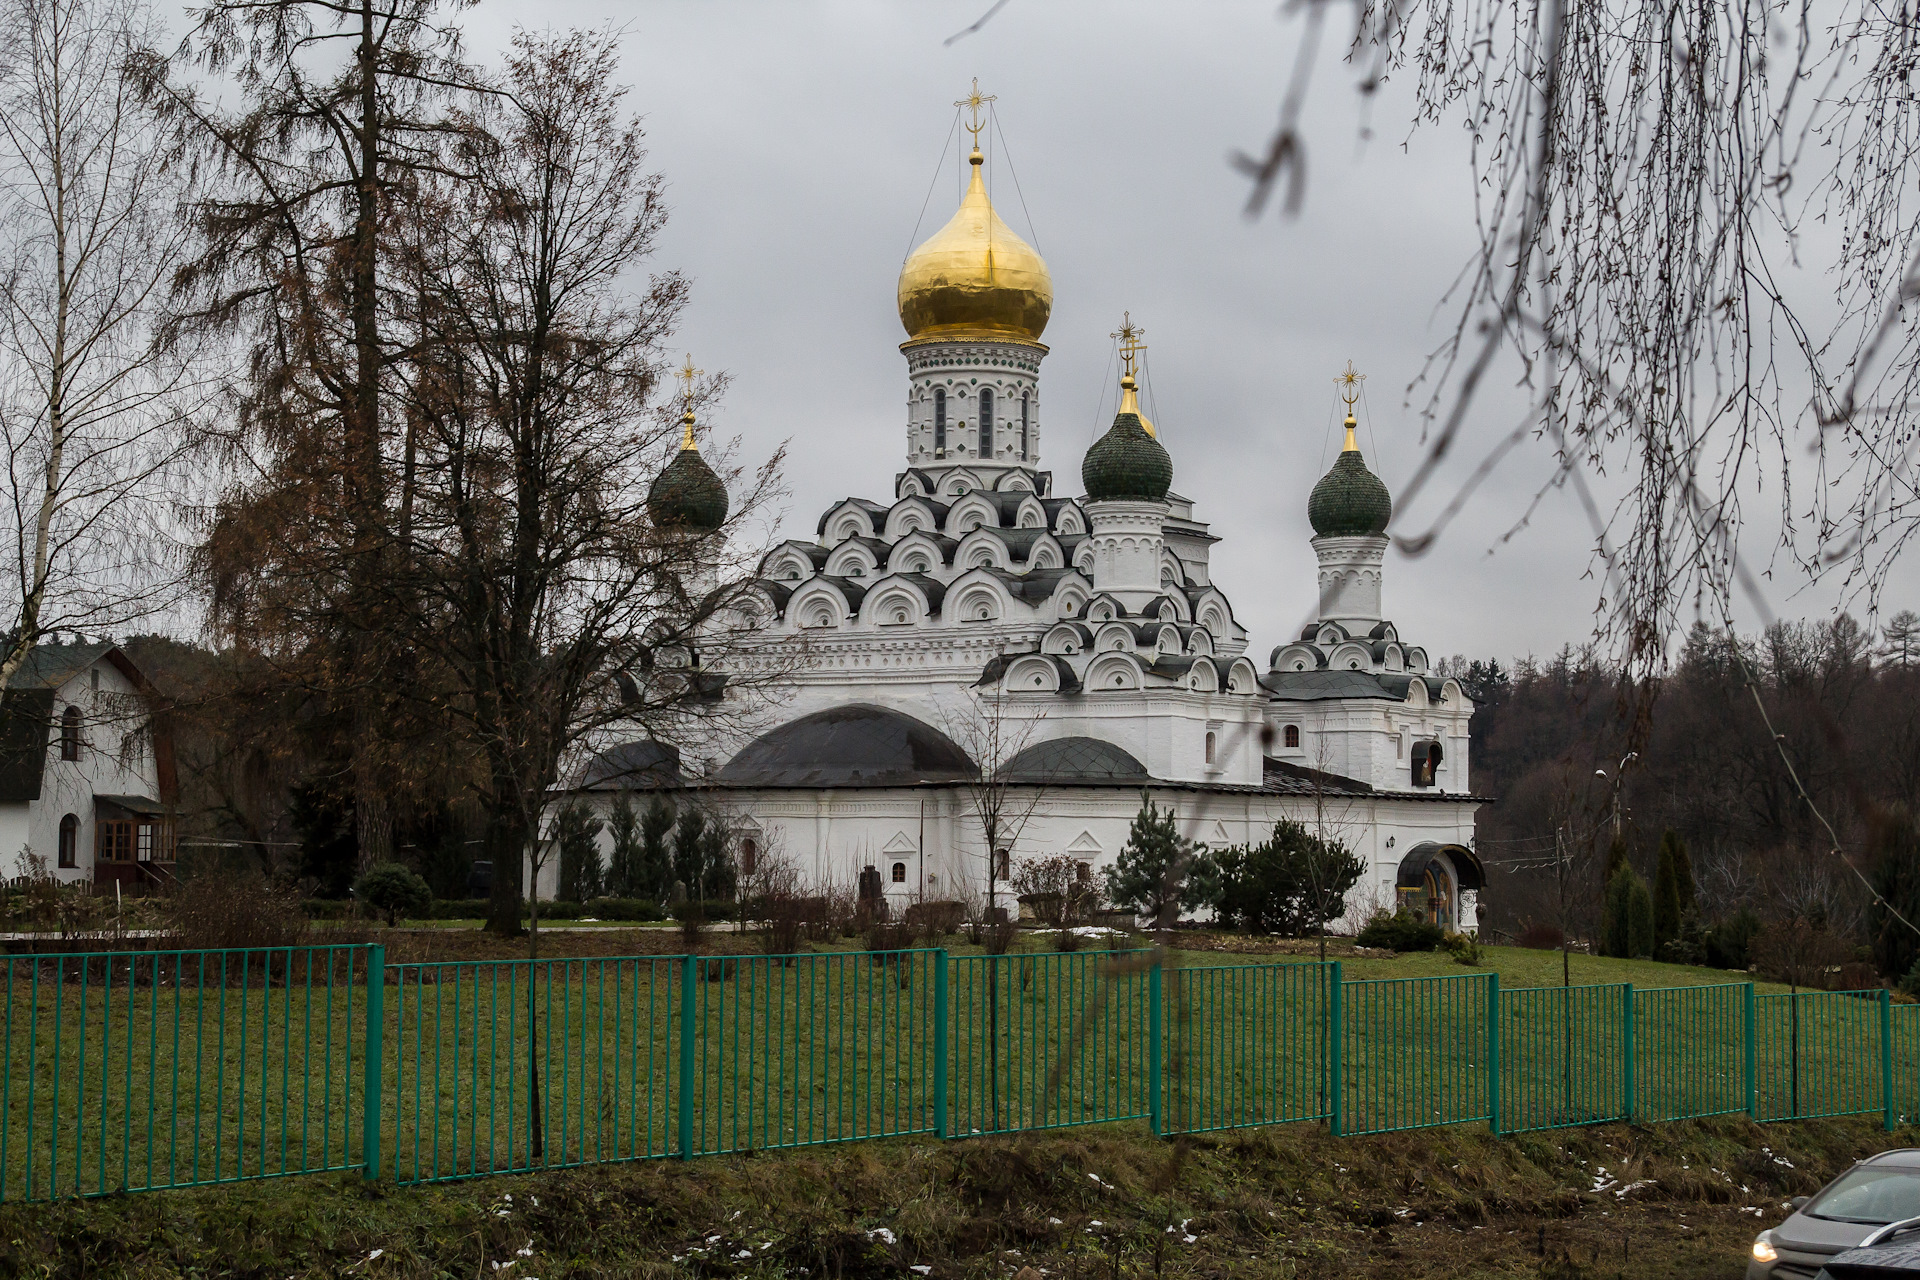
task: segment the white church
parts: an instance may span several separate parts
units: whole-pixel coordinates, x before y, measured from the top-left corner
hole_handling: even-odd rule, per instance
[[[1483,869],[1471,849],[1474,812],[1467,747],[1472,701],[1383,615],[1383,568],[1392,498],[1358,451],[1350,400],[1344,449],[1329,472],[1304,490],[1319,564],[1319,619],[1258,662],[1208,559],[1218,536],[1174,487],[1174,460],[1139,407],[1134,378],[1140,331],[1123,325],[1119,414],[1079,462],[1080,492],[1061,491],[1042,461],[1041,363],[1053,292],[1048,266],[994,211],[976,139],[970,186],[950,221],[909,255],[897,283],[906,377],[905,464],[888,499],[845,497],[827,507],[811,536],[781,543],[765,557],[753,594],[754,648],[799,668],[756,736],[684,753],[649,741],[621,744],[594,757],[572,792],[604,810],[619,790],[675,792],[726,816],[743,862],[780,855],[819,881],[850,885],[871,866],[893,903],[985,898],[989,873],[1003,881],[1019,859],[1068,853],[1096,878],[1122,847],[1144,795],[1175,810],[1188,837],[1210,848],[1263,840],[1278,818],[1299,819],[1345,841],[1371,868],[1346,903],[1349,927],[1378,907],[1409,906],[1455,929],[1474,929]],[[690,416],[686,441],[649,496],[656,524],[712,531],[725,521],[727,493],[696,450]],[[1008,783],[1004,812],[1032,813],[1014,838],[989,851],[971,778]]]

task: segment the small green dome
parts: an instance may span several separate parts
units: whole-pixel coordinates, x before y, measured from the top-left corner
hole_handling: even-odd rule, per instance
[[[1387,485],[1365,467],[1360,451],[1356,448],[1343,451],[1331,469],[1313,488],[1308,503],[1309,518],[1317,536],[1361,536],[1382,534],[1390,521],[1393,508]]]
[[[725,523],[729,508],[729,497],[724,484],[695,448],[684,447],[652,483],[647,499],[648,512],[657,528],[710,534]]]
[[[1093,501],[1123,499],[1164,501],[1172,481],[1173,469],[1169,453],[1145,428],[1137,412],[1124,411],[1117,415],[1112,428],[1089,448],[1083,458],[1082,477],[1087,498]]]

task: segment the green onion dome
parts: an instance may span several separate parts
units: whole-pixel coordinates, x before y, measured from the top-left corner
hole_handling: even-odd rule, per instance
[[[1164,502],[1174,474],[1170,456],[1139,412],[1132,376],[1122,380],[1123,394],[1120,410],[1110,430],[1089,448],[1083,458],[1082,478],[1087,498],[1092,501],[1125,499]]]
[[[725,522],[729,508],[729,497],[723,482],[701,456],[693,440],[693,414],[686,414],[686,432],[681,450],[652,483],[647,500],[649,514],[656,527],[687,532],[708,533],[718,530]]]
[[[1346,421],[1347,431],[1346,447],[1327,474],[1322,477],[1312,490],[1308,505],[1309,519],[1317,536],[1377,536],[1384,532],[1392,516],[1392,500],[1387,486],[1365,466],[1354,436],[1355,421],[1350,415]]]

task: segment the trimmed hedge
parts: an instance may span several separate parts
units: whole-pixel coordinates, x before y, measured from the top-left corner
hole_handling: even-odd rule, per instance
[[[542,920],[574,920],[583,918],[614,921],[655,922],[668,919],[668,912],[651,900],[600,898],[584,903],[542,900],[539,905]],[[429,905],[424,916],[411,918],[434,920],[486,919],[491,912],[490,900],[484,899],[436,899]],[[358,904],[352,899],[307,899],[301,905],[310,920],[342,921],[354,918]],[[717,914],[732,911],[733,903],[715,902],[707,904],[707,919],[730,919],[731,915]],[[522,920],[531,916],[531,905],[523,902],[521,909]]]
[[[729,921],[735,919],[738,905],[732,901],[719,899],[699,900],[689,900],[671,908],[671,917],[677,921],[686,921],[696,910],[700,918],[706,921]]]

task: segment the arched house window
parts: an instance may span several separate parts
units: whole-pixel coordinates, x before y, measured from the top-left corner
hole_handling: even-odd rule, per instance
[[[1290,724],[1284,727],[1283,739],[1285,747],[1289,749],[1299,749],[1301,742],[1300,730],[1298,725]]]
[[[62,818],[59,825],[58,842],[58,867],[70,869],[77,867],[77,857],[79,822],[76,815],[69,813]]]
[[[994,406],[994,392],[990,389],[982,389],[979,398],[979,455],[983,458],[990,458],[994,456],[994,433],[993,428]]]
[[[947,444],[947,398],[945,389],[934,389],[934,451],[936,458],[945,456]]]
[[[81,712],[77,706],[68,706],[62,714],[60,726],[60,758],[64,761],[79,761],[81,753]]]
[[[1204,745],[1205,755],[1205,763],[1212,766],[1216,761],[1216,733],[1209,730],[1205,735]]]
[[[1023,462],[1030,460],[1029,412],[1030,402],[1030,393],[1022,392],[1020,406],[1020,455]]]
[[[891,867],[891,882],[897,884],[905,884],[907,879],[907,864],[896,860]]]

